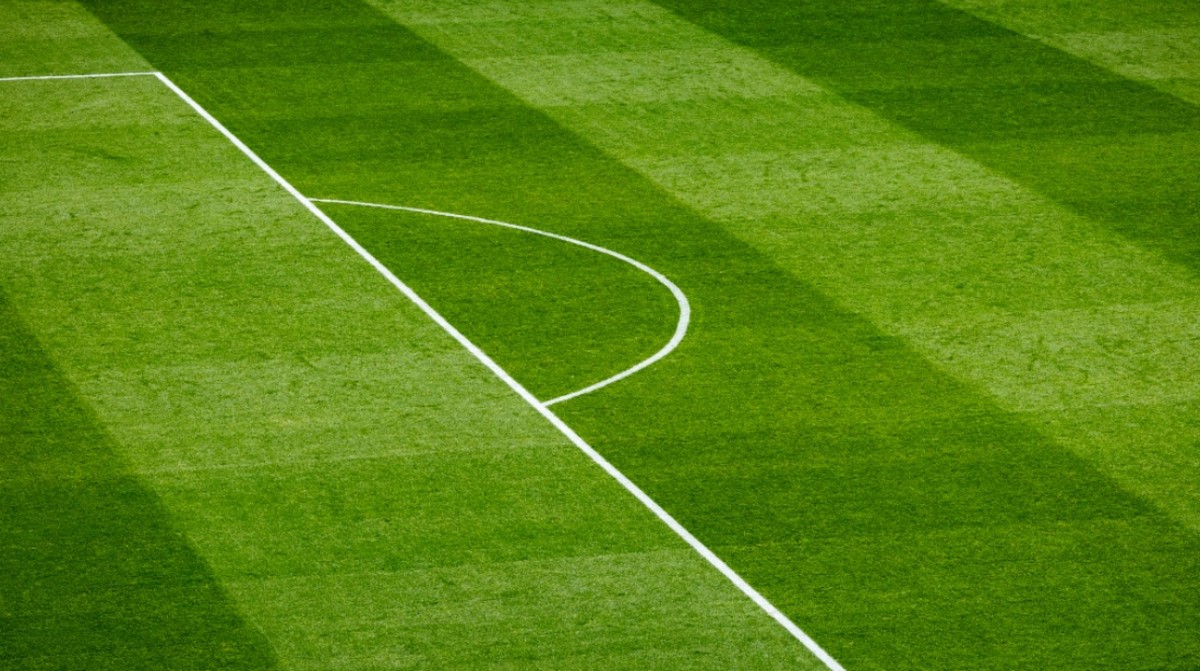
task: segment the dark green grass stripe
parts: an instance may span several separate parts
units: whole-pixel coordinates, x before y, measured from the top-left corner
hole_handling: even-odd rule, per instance
[[[276,666],[266,641],[239,618],[203,563],[170,524],[155,496],[125,467],[107,435],[76,396],[72,388],[25,327],[0,290],[0,626],[0,669],[264,669]]]
[[[682,208],[651,185],[448,58],[435,58],[405,31],[394,27],[395,51],[351,64],[335,48],[320,58],[324,27],[288,31],[292,52],[310,54],[295,68],[261,67],[262,59],[246,52],[247,68],[226,67],[255,44],[231,26],[269,24],[267,11],[245,3],[206,3],[155,26],[156,3],[98,0],[88,4],[154,63],[179,82],[309,195],[426,206],[548,228],[617,249],[661,270],[684,288],[696,309],[693,331],[680,350],[646,372],[556,410],[707,543],[726,550],[737,568],[852,668],[961,668],[1128,668],[1130,660],[1162,665],[1193,659],[1200,645],[1184,635],[1179,624],[1200,622],[1200,545],[1195,537],[971,390],[943,375],[910,349],[829,301],[714,225]],[[443,228],[447,237],[416,248],[384,244],[395,221],[373,214],[339,212],[339,219],[362,236],[390,267],[438,306],[476,299],[462,292],[504,272],[443,251],[457,247],[452,227]],[[501,364],[515,369],[544,355],[544,343],[514,337],[503,310],[463,311],[456,324],[488,350],[508,352]],[[339,2],[329,19],[345,26],[355,17],[378,37],[379,16],[357,3]],[[196,34],[223,21],[229,40],[207,42],[207,58],[183,46]],[[953,548],[995,547],[1005,551],[971,560],[946,551],[948,536],[963,539]],[[1087,555],[1086,570],[1058,559],[1070,549]],[[1082,635],[1060,623],[1092,622]],[[1017,646],[1032,653],[1015,663],[1009,652]],[[980,636],[1012,645],[986,645]],[[521,122],[485,123],[488,117]]]
[[[1191,268],[1200,269],[1200,180],[1189,179],[1200,172],[1200,108],[1144,84],[1125,79],[1089,62],[933,0],[906,0],[854,3],[826,0],[781,3],[770,0],[718,0],[714,1],[666,0],[660,3],[701,26],[750,47],[855,102],[1002,173]]]

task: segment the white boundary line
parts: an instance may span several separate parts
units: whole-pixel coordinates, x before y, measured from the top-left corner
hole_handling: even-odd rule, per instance
[[[805,646],[832,671],[846,670],[810,637],[634,483],[586,442],[545,404],[541,402],[365,249],[310,200],[304,196],[224,126],[163,74],[157,73],[157,77],[265,172],[303,205],[430,318],[488,368],[583,452],[620,484],[741,591]]]
[[[45,80],[69,80],[103,78],[129,77],[148,76],[157,76],[161,73],[153,72],[122,72],[120,73],[105,73],[85,74],[63,75],[49,75],[4,77],[0,78],[0,82],[40,81]]]
[[[674,333],[668,342],[653,355],[631,367],[603,380],[573,392],[542,402],[546,407],[587,394],[626,378],[654,364],[676,349],[685,336],[690,322],[691,309],[687,297],[679,287],[661,273],[643,263],[618,252],[574,238],[530,227],[484,218],[420,208],[335,199],[309,198],[314,202],[366,207],[417,213],[476,222],[517,230],[558,240],[582,247],[620,260],[651,276],[670,291],[678,305],[679,315]]]
[[[586,442],[548,407],[537,399],[485,353],[475,345],[340,227],[326,214],[292,185],[162,72],[147,73],[120,73],[109,76],[154,76],[175,94],[334,233],[405,296],[564,435],[567,439],[596,463],[733,584],[826,665],[830,671],[846,671],[843,667],[810,637],[634,483]],[[61,79],[76,79],[104,76],[100,75],[56,76]]]

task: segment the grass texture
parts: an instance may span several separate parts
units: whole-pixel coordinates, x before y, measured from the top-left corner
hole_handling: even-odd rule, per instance
[[[914,0],[867,2],[337,0],[323,3],[117,0],[35,1],[0,8],[1,76],[160,69],[308,196],[438,209],[533,226],[612,248],[662,271],[689,295],[694,321],[679,351],[633,377],[553,410],[849,669],[1194,669],[1200,662],[1200,457],[1196,184],[1199,73],[1187,58],[1200,18],[1186,3],[1095,3],[1082,14],[1061,3]],[[0,161],[21,167],[0,182],[3,489],[0,668],[821,668],[817,661],[159,82],[141,78],[0,83]],[[424,215],[329,204],[322,209],[540,399],[553,398],[618,372],[657,350],[674,329],[675,301],[652,279],[610,258],[517,231]]]

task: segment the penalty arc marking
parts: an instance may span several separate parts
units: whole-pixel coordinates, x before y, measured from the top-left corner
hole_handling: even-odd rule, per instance
[[[569,400],[600,389],[630,376],[656,363],[676,349],[685,336],[690,322],[691,310],[688,299],[681,289],[661,273],[643,263],[615,251],[590,243],[566,236],[525,226],[484,218],[420,208],[335,199],[308,198],[314,202],[366,207],[423,214],[470,221],[517,230],[566,242],[615,258],[634,267],[653,278],[670,291],[678,305],[679,314],[675,330],[669,341],[654,354],[631,367],[600,381],[578,390],[541,402],[547,406]]]
[[[573,444],[616,481],[725,578],[812,653],[831,671],[846,671],[843,667],[805,632],[647,494],[591,446],[549,408],[549,403],[558,402],[598,388],[601,383],[547,402],[541,402],[390,271],[315,204],[316,199],[307,198],[173,81],[161,72],[123,72],[71,75],[49,75],[0,78],[0,82],[13,82],[43,80],[71,80],[122,77],[152,77],[158,80],[323,224],[384,278],[533,408]],[[674,284],[648,266],[612,251],[584,242],[535,229],[462,215],[424,211],[428,213],[499,225],[567,241],[618,258],[646,272],[671,288],[681,306],[681,324],[670,348],[621,374],[622,379],[665,356],[682,339],[690,312],[686,299]],[[617,380],[611,378],[601,382],[607,384]],[[391,205],[391,209],[409,209]]]

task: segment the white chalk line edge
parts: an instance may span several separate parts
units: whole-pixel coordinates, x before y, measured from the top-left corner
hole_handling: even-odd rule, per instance
[[[26,76],[0,77],[0,82],[42,81],[49,80],[68,80],[91,79],[109,78],[130,77],[158,76],[162,73],[146,71],[148,72],[129,72],[59,75],[40,75]]]
[[[324,224],[391,284],[540,414],[572,443],[614,479],[736,587],[825,664],[830,671],[846,671],[843,667],[816,642],[634,483],[593,448],[545,404],[541,402],[487,355],[467,338],[339,226],[312,201],[307,198],[162,72],[125,73],[20,77],[0,78],[0,82],[54,79],[81,79],[111,77],[154,76],[320,221]]]
[[[679,313],[675,330],[670,340],[652,355],[633,366],[605,379],[578,390],[542,402],[546,407],[590,393],[626,378],[652,365],[665,357],[678,347],[686,335],[690,321],[691,311],[689,302],[683,291],[663,274],[643,263],[618,252],[574,238],[526,226],[485,218],[421,208],[346,200],[319,198],[309,198],[314,202],[409,212],[476,222],[525,232],[573,244],[617,259],[650,276],[669,290],[678,305]]]

